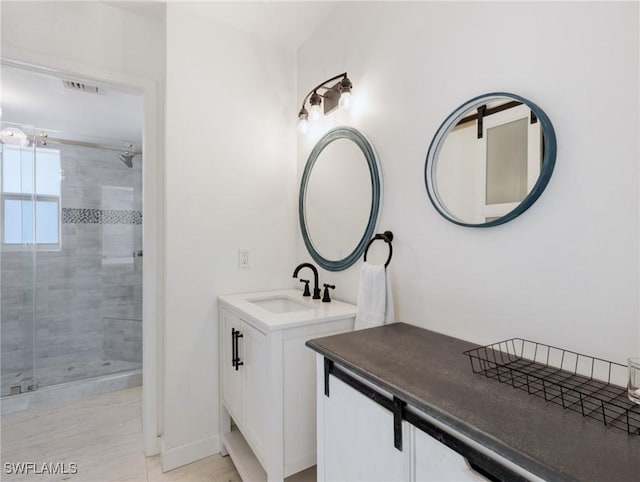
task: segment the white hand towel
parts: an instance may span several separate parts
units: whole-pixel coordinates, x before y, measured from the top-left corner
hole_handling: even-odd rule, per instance
[[[394,316],[394,309],[389,277],[387,275],[386,270],[384,265],[372,265],[365,262],[362,267],[360,281],[356,316],[354,330],[362,329],[376,326],[380,326],[388,322],[393,322]]]
[[[386,295],[385,318],[385,324],[393,323],[395,321],[394,308],[394,303],[392,294],[391,283],[389,272],[385,268],[386,288]]]

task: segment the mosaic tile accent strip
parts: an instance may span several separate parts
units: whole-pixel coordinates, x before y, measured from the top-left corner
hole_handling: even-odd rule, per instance
[[[62,208],[62,222],[69,224],[127,224],[138,225],[142,224],[142,212],[133,210],[112,210],[90,209],[66,208]]]

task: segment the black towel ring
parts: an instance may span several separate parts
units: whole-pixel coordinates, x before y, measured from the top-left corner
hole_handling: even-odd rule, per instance
[[[381,234],[377,234],[370,240],[365,249],[364,256],[364,260],[366,263],[368,249],[375,240],[381,240],[385,241],[388,245],[389,249],[389,255],[387,260],[385,263],[385,268],[388,266],[392,258],[393,250],[392,246],[393,234],[391,231],[386,231]]]

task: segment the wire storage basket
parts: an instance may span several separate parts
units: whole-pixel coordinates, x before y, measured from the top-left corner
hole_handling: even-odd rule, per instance
[[[640,406],[635,404],[628,399],[626,386],[627,366],[552,346],[517,338],[496,343],[463,352],[469,357],[473,371],[525,391],[533,395],[601,422],[608,426],[626,431],[630,435],[640,435]]]

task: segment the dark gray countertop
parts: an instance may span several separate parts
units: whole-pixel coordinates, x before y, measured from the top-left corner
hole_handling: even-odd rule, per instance
[[[448,425],[545,480],[568,480],[614,482],[640,481],[640,436],[630,436],[623,431],[607,427],[600,423],[511,387],[472,372],[469,358],[461,353],[478,345],[403,323],[395,324],[311,340],[306,345],[337,363],[363,376],[371,382]]]

